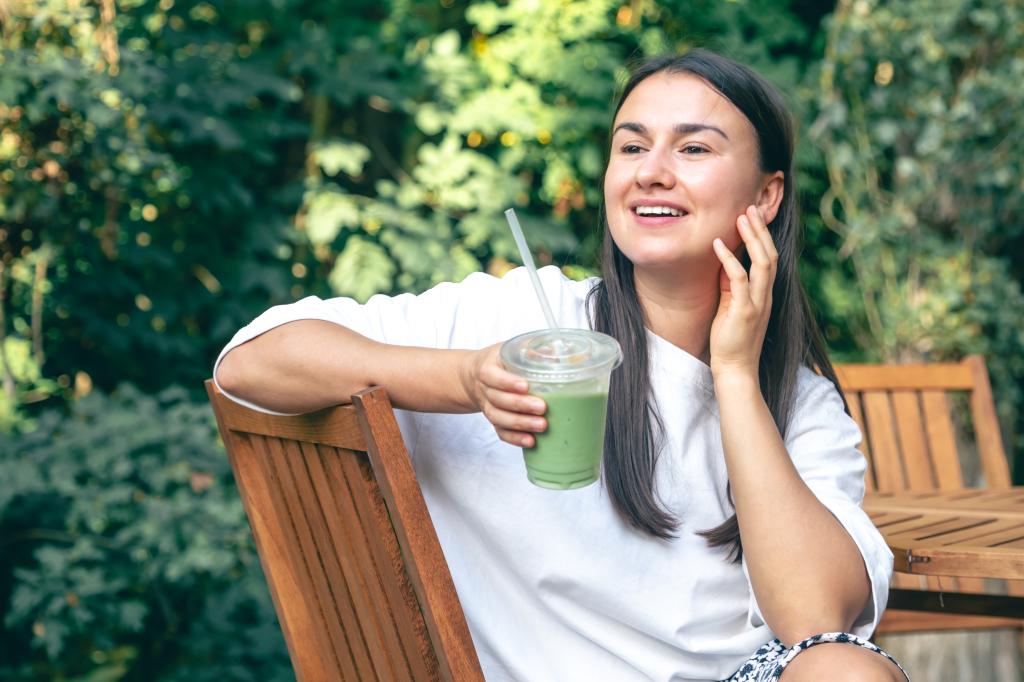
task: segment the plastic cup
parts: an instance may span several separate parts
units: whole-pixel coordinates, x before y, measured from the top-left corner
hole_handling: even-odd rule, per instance
[[[530,393],[545,400],[548,430],[536,435],[535,447],[524,449],[527,477],[534,484],[548,489],[565,490],[583,487],[598,480],[603,452],[610,374],[622,361],[621,348],[615,339],[603,333],[577,329],[546,329],[517,336],[503,344],[500,354],[505,367],[511,372],[527,379]]]

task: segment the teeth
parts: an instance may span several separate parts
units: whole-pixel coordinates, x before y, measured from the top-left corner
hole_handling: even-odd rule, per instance
[[[637,206],[635,209],[637,215],[644,216],[654,216],[658,215],[679,216],[684,215],[684,212],[667,206]]]

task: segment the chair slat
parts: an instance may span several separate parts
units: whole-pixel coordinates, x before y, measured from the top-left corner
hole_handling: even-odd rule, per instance
[[[899,446],[906,475],[907,488],[911,490],[929,490],[935,488],[936,483],[929,456],[923,422],[917,393],[909,390],[892,391],[892,405],[898,432]]]
[[[361,416],[370,459],[375,474],[381,485],[381,492],[393,523],[396,536],[405,558],[410,581],[421,602],[436,604],[458,605],[458,598],[431,520],[402,441],[401,434],[385,392],[381,390],[368,390],[353,395],[353,402]],[[437,608],[424,613],[424,620],[437,652],[442,674],[459,681],[483,678],[469,631],[462,610]]]
[[[325,596],[333,601],[344,600],[350,604],[356,615],[356,622],[366,643],[378,679],[401,681],[408,679],[403,673],[405,667],[400,658],[396,661],[391,658],[387,644],[387,634],[381,624],[377,609],[379,605],[373,601],[373,590],[378,580],[375,574],[370,581],[355,566],[358,562],[352,558],[351,554],[358,554],[360,543],[340,544],[351,539],[345,534],[335,534],[328,525],[324,505],[331,513],[330,499],[321,496],[309,470],[312,458],[302,447],[316,448],[314,444],[305,444],[294,441],[285,441],[286,460],[294,480],[298,500],[303,507],[314,537],[328,583],[330,594]]]
[[[277,585],[281,596],[275,602],[284,631],[290,640],[289,648],[293,662],[302,682],[326,682],[332,679],[355,679],[355,669],[345,663],[346,657],[325,656],[324,652],[335,650],[323,625],[319,605],[308,597],[313,591],[310,577],[300,556],[300,549],[287,506],[270,470],[261,437],[231,432],[234,436],[245,443],[245,448],[235,448],[248,455],[245,463],[235,467],[236,477],[240,472],[246,481],[238,484],[253,491],[254,511],[249,516],[255,537],[259,539],[258,527],[265,527],[265,541],[257,544],[268,582]]]
[[[921,526],[907,529],[906,531],[888,534],[888,539],[901,544],[906,543],[911,546],[913,542],[927,539],[934,542],[940,542],[943,535],[950,532],[958,532],[975,528],[983,524],[986,519],[966,519],[959,517],[952,519],[946,519]]]
[[[343,481],[349,494],[347,499],[338,498],[339,504],[345,508],[344,514],[354,533],[362,532],[367,544],[368,556],[378,576],[386,577],[383,587],[387,594],[390,615],[401,640],[402,655],[408,663],[416,680],[432,680],[440,678],[439,663],[427,635],[426,623],[405,568],[400,548],[396,540],[382,495],[367,459],[361,457],[357,460],[342,460],[340,468],[330,474],[330,480],[339,487]],[[386,528],[392,532],[382,533],[381,528]]]
[[[388,658],[391,680],[410,680],[414,678],[395,623],[395,609],[399,605],[389,599],[386,586],[394,582],[394,574],[404,572],[403,566],[379,566],[374,560],[372,546],[385,528],[365,528],[355,508],[356,499],[367,494],[380,494],[374,482],[371,490],[365,491],[353,485],[344,471],[350,468],[369,467],[365,454],[342,453],[341,457],[321,446],[303,444],[304,455],[316,483],[320,488],[320,499],[332,509],[339,524],[344,544],[339,550],[347,556],[346,575],[351,593],[357,596],[354,602],[365,636],[377,642],[378,656]]]
[[[1003,544],[1014,542],[1018,540],[1024,539],[1024,524],[1018,524],[1014,527],[984,536],[983,540],[983,544],[988,547],[997,547]]]
[[[334,598],[318,547],[290,471],[283,442],[277,439],[252,436],[254,447],[261,456],[267,480],[271,482],[271,490],[276,489],[279,507],[286,510],[291,532],[287,540],[290,553],[305,584],[304,597],[312,603],[318,624],[329,637],[331,658],[340,675],[344,657],[341,653],[351,647],[353,660],[359,679],[375,680],[367,643],[353,636],[352,626],[357,624],[357,618],[345,612],[346,600]],[[351,619],[343,630],[342,623],[346,616]]]
[[[994,518],[990,519],[983,519],[981,523],[958,532],[954,532],[943,535],[940,542],[947,545],[974,538],[983,537],[987,535],[1004,531],[1019,525],[1017,521],[1010,519],[1003,519]]]
[[[835,367],[836,372],[842,386],[851,390],[864,391],[917,390],[970,390],[974,387],[973,378],[970,369],[961,363],[891,364],[842,364]]]
[[[318,443],[354,450],[366,450],[366,444],[355,418],[355,411],[352,405],[334,407],[311,413],[289,416],[267,414],[250,410],[225,398],[221,403],[226,428],[235,431],[272,437]]]
[[[926,390],[921,395],[926,427],[926,431],[938,488],[943,491],[963,487],[963,479],[956,446],[955,435],[946,394],[942,391]]]
[[[993,488],[1004,488],[1012,485],[1008,463],[1004,449],[987,370],[982,356],[975,355],[968,357],[965,361],[971,371],[974,382],[974,389],[971,394],[971,409],[979,455],[987,486]]]
[[[884,391],[871,390],[863,392],[864,410],[871,447],[878,490],[883,491],[904,490],[906,486],[889,395]]]
[[[323,446],[310,446],[318,449],[319,453],[310,453],[309,461],[323,464],[322,475],[316,479],[323,488],[322,499],[330,500],[343,522],[346,534],[350,537],[361,539],[357,559],[363,575],[376,577],[376,585],[372,595],[394,659],[403,662],[402,679],[425,680],[436,679],[436,658],[428,640],[419,604],[406,586],[408,581],[403,563],[382,561],[379,548],[395,544],[390,521],[386,516],[368,529],[361,519],[357,509],[365,498],[380,499],[379,486],[368,472],[362,476],[365,482],[359,483],[345,469],[369,472],[370,466],[365,453],[337,458],[330,455]]]

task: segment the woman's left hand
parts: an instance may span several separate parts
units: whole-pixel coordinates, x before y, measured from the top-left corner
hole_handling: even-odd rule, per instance
[[[759,209],[752,205],[737,219],[737,227],[751,262],[749,276],[739,260],[720,239],[714,239],[713,248],[722,265],[720,273],[720,300],[717,313],[712,323],[710,337],[710,364],[715,381],[724,376],[741,376],[758,381],[759,360],[772,306],[772,290],[776,272],[778,254],[771,236]]]

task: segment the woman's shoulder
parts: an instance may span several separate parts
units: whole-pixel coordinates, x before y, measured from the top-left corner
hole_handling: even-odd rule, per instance
[[[793,407],[792,414],[794,418],[806,417],[812,415],[833,415],[846,412],[843,396],[839,388],[827,377],[821,374],[813,368],[802,364],[797,370],[792,403]]]
[[[535,293],[528,269],[522,265],[511,269],[497,276],[486,272],[476,272],[463,279],[458,286],[472,295],[487,296],[504,290],[518,296],[526,296],[531,305],[535,305]],[[554,265],[548,265],[538,269],[537,274],[543,289],[551,304],[568,299],[583,301],[591,291],[601,280],[595,276],[581,279],[570,278],[562,269]]]
[[[570,278],[563,269],[555,265],[548,265],[537,269],[538,276],[545,288],[570,290],[576,292],[588,293],[601,279],[597,277]],[[531,287],[528,269],[523,265],[510,270],[503,275],[502,279],[523,286]]]

